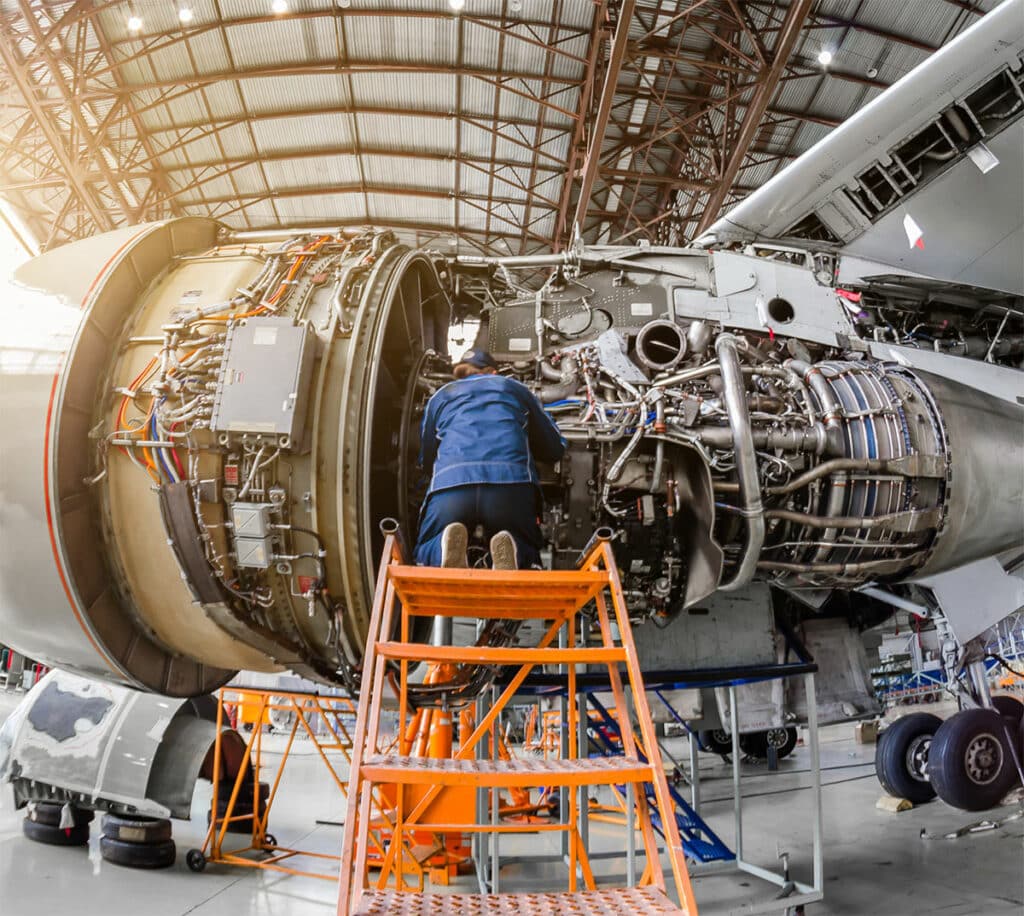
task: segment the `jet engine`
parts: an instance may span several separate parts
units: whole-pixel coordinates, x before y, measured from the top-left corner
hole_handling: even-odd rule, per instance
[[[597,526],[611,526],[632,612],[662,625],[718,589],[735,590],[759,576],[815,605],[834,589],[913,579],[1003,551],[1020,542],[1024,499],[1020,373],[1011,368],[913,349],[863,333],[821,262],[691,250],[583,249],[523,259],[454,258],[406,247],[388,232],[231,233],[212,220],[188,218],[117,231],[43,254],[20,271],[2,352],[5,400],[0,618],[7,641],[41,661],[171,695],[198,695],[226,681],[236,669],[292,670],[324,682],[356,685],[383,518],[394,517],[413,535],[423,487],[416,466],[419,419],[428,397],[451,378],[448,341],[451,318],[479,320],[478,342],[541,398],[571,444],[559,466],[543,468],[544,526],[552,566],[570,566]]]

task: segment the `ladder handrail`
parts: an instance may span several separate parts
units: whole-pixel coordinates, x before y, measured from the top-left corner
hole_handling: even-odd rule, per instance
[[[391,587],[388,578],[388,567],[391,562],[403,562],[402,542],[396,533],[388,533],[385,538],[380,567],[378,571],[363,663],[363,679],[360,686],[360,693],[373,690],[373,675],[376,659],[376,645],[381,634],[387,593]],[[358,901],[350,898],[362,890],[362,867],[357,880],[353,869],[359,865],[359,855],[353,860],[357,822],[361,807],[362,791],[349,791],[347,801],[339,880],[339,915],[345,916]],[[357,707],[356,724],[353,737],[353,750],[350,767],[350,787],[353,778],[357,779],[356,789],[359,790],[358,777],[366,748],[366,742],[371,709],[361,701]],[[363,821],[363,828],[369,830],[368,819]],[[365,845],[362,857],[365,861]]]

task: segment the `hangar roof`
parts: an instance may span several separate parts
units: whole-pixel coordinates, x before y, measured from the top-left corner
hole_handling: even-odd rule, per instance
[[[578,221],[587,241],[638,239],[681,244],[991,8],[999,0],[932,0],[902,4],[867,0],[467,0],[457,13],[447,0],[111,0],[0,0],[0,198],[44,248],[115,226],[175,215],[211,215],[236,228],[388,225],[417,244],[438,238],[451,249],[513,255],[563,245]]]

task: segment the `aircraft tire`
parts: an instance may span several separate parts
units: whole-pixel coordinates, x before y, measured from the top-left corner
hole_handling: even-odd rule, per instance
[[[102,835],[106,837],[134,843],[154,843],[165,842],[171,839],[172,833],[172,826],[169,819],[138,816],[126,817],[107,813],[102,820]]]
[[[49,845],[60,846],[81,846],[88,844],[89,834],[89,827],[88,823],[65,829],[37,822],[26,818],[22,824],[23,833],[28,839]]]
[[[937,792],[929,780],[931,752],[934,736],[942,725],[942,720],[930,713],[912,713],[897,720],[882,733],[876,746],[875,763],[877,777],[884,790],[894,797],[905,798],[916,805],[931,800]]]
[[[151,869],[166,868],[174,864],[176,857],[176,845],[171,839],[153,843],[144,843],[130,842],[106,836],[100,836],[100,851],[104,860],[114,864],[132,868]]]
[[[42,825],[59,828],[63,804],[58,802],[36,802],[30,803],[26,811],[26,819]],[[72,806],[72,816],[75,826],[88,825],[94,818],[94,813],[91,809]]]
[[[1017,775],[1010,744],[1015,727],[995,710],[979,708],[963,710],[948,718],[936,732],[929,751],[929,776],[939,798],[953,807],[974,811],[984,810],[997,805],[1016,780]]]
[[[732,753],[732,747],[731,737],[722,729],[717,729],[713,730],[703,730],[698,733],[698,742],[700,749],[708,753],[718,754],[723,756]]]

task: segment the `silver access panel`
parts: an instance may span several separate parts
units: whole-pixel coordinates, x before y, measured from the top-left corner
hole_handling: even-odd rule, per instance
[[[296,444],[302,436],[307,392],[312,367],[314,340],[306,324],[296,325],[290,318],[268,317],[253,317],[230,328],[227,335],[220,384],[215,397],[211,428],[217,432],[259,434],[290,438]]]

